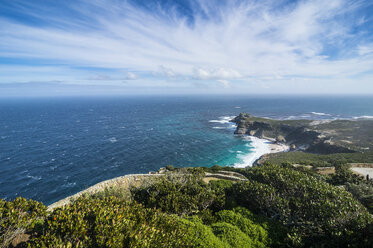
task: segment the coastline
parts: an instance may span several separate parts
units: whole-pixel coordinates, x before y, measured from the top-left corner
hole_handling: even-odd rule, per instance
[[[251,143],[250,147],[252,152],[248,154],[245,154],[240,157],[243,162],[234,164],[233,167],[238,168],[242,168],[249,167],[253,166],[254,162],[264,155],[272,153],[285,152],[289,151],[291,149],[288,145],[280,143],[276,143],[274,140],[268,139],[263,138],[263,139],[255,137],[256,136],[247,136]]]

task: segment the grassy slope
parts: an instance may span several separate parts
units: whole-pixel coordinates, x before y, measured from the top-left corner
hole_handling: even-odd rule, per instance
[[[266,156],[266,158],[261,160],[260,164],[267,162],[274,164],[279,164],[287,162],[294,164],[299,164],[321,166],[333,166],[333,163],[336,161],[344,160],[349,163],[373,163],[373,152],[361,153],[341,153],[324,155],[320,155],[302,152],[296,151],[294,152],[280,153],[270,154]]]

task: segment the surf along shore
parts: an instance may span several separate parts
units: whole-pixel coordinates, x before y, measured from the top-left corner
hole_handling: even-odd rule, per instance
[[[119,187],[125,190],[129,191],[130,187],[137,187],[141,186],[144,182],[157,178],[164,176],[164,169],[162,168],[157,172],[150,172],[147,174],[132,174],[121,176],[111,179],[100,182],[77,193],[62,199],[48,206],[48,210],[52,210],[55,208],[61,207],[69,203],[75,199],[83,195],[88,194],[93,194],[104,191],[106,189],[110,188]],[[252,142],[250,144],[252,152],[248,154],[244,154],[242,158],[243,163],[232,165],[237,168],[242,168],[246,167],[251,166],[261,157],[266,154],[273,153],[284,152],[289,151],[289,146],[283,143],[276,142],[276,140],[269,138],[258,138],[254,136],[245,136]],[[231,180],[242,180],[236,177],[238,175],[216,174],[212,174],[206,173],[205,177],[207,181],[214,180],[215,178],[219,178]],[[227,118],[223,121],[228,122],[230,121]]]
[[[268,138],[260,138],[253,136],[246,136],[248,140],[252,141],[251,142],[250,146],[252,147],[251,149],[251,153],[245,154],[240,157],[242,161],[241,163],[237,163],[233,165],[234,167],[239,168],[243,168],[252,166],[259,159],[264,155],[272,153],[286,152],[290,150],[290,146],[286,144],[278,142],[272,139]]]

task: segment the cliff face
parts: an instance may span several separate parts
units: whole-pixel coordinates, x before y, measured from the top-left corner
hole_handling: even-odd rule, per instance
[[[290,145],[292,149],[301,150],[314,153],[323,154],[361,152],[365,150],[373,149],[373,120],[357,120],[351,121],[347,120],[325,121],[299,120],[276,120],[256,117],[246,113],[242,113],[230,121],[238,124],[234,134],[248,135],[260,138],[265,138]]]

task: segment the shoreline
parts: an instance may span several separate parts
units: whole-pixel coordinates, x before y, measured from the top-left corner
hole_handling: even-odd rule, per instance
[[[118,186],[122,186],[129,187],[129,185],[135,185],[141,183],[146,178],[156,177],[163,176],[163,174],[153,173],[155,174],[149,172],[148,174],[131,174],[119,176],[117,177],[99,182],[87,188],[48,205],[48,211],[58,207],[61,207],[73,200],[84,194],[90,194],[95,193],[101,191],[106,187]],[[237,168],[241,168],[252,167],[254,163],[264,155],[272,153],[287,152],[291,149],[288,145],[284,144],[279,144],[269,138],[258,138],[254,136],[244,136],[251,141],[250,148],[251,152],[247,154],[242,154],[241,158],[243,162],[238,164],[234,164],[233,167]]]
[[[252,167],[254,163],[264,155],[272,153],[287,152],[291,149],[288,145],[280,143],[280,144],[270,139],[263,138],[263,139],[255,137],[256,136],[247,136],[251,143],[252,149],[251,147],[252,153],[246,154],[241,156],[241,158],[243,162],[234,164],[233,167],[237,168],[241,168]]]

